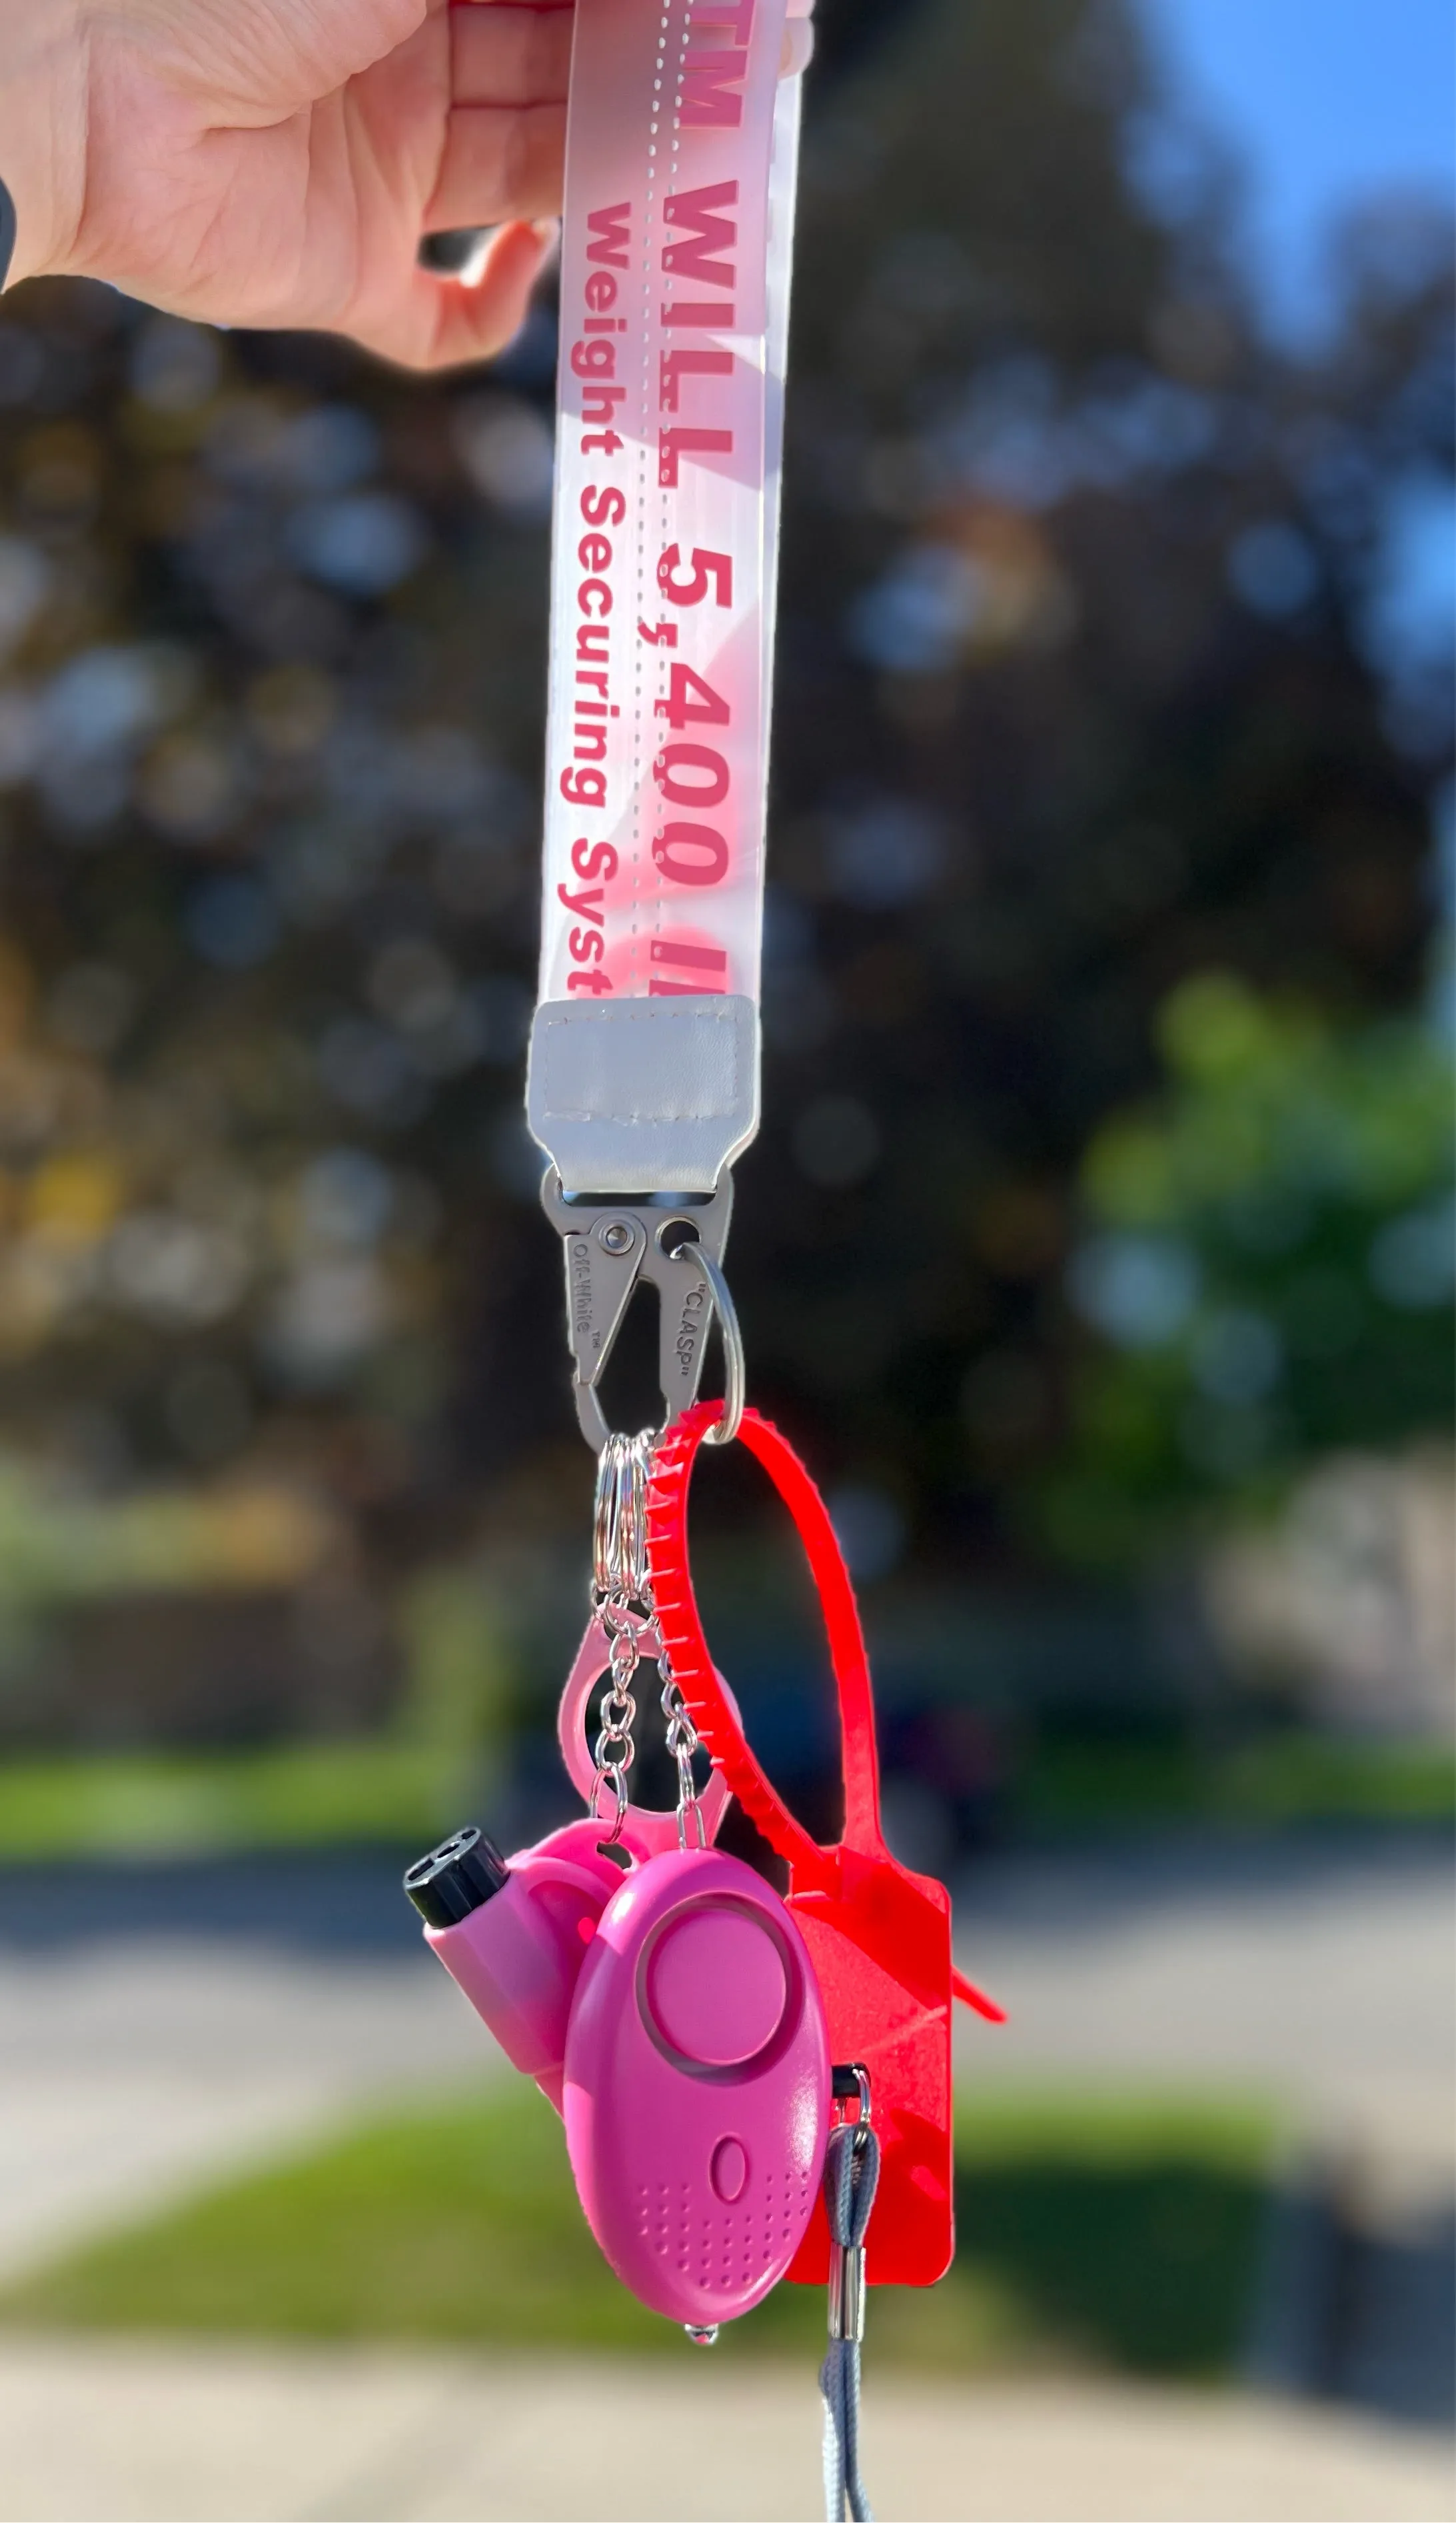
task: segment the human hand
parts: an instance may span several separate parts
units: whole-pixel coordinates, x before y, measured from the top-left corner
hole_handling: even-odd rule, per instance
[[[425,368],[492,356],[514,335],[550,244],[561,196],[571,0],[468,0],[451,8],[446,0],[0,0],[0,171],[16,202],[18,231],[12,280],[45,272],[91,276],[179,314],[231,325],[340,331],[392,360]],[[461,226],[494,229],[469,283],[420,270],[416,252],[423,233]]]

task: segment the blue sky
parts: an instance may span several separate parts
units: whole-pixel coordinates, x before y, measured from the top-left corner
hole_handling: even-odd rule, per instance
[[[1182,100],[1239,150],[1248,178],[1247,248],[1267,316],[1288,339],[1316,343],[1333,303],[1323,245],[1338,214],[1360,200],[1419,190],[1456,210],[1456,8],[1451,0],[1140,0],[1146,25]],[[1449,483],[1433,479],[1393,485],[1382,584],[1370,624],[1371,641],[1394,675],[1425,657],[1447,655],[1456,625],[1456,519]]]
[[[1360,198],[1418,187],[1456,204],[1456,11],[1451,0],[1141,0],[1145,22],[1182,95],[1241,150],[1250,175],[1250,241],[1265,278],[1265,305],[1284,328],[1301,333],[1317,325],[1325,301],[1320,272],[1320,242],[1333,214]]]

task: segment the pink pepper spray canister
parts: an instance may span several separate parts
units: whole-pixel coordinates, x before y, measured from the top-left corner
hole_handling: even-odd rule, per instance
[[[568,1826],[507,1861],[478,1828],[460,1830],[406,1872],[403,1886],[425,1922],[427,1940],[516,2068],[534,2078],[559,2112],[569,2015],[583,1961],[603,1908],[623,1880],[621,1867],[599,1854],[600,1827],[588,1819]]]

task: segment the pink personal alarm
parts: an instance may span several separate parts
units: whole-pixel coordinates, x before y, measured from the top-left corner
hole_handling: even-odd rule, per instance
[[[806,2233],[821,2180],[830,2114],[830,2068],[824,2008],[803,1936],[779,1896],[746,1866],[711,1847],[728,1796],[718,1772],[679,1812],[651,1812],[622,1800],[609,1841],[593,1811],[508,1860],[474,1827],[456,1833],[406,1872],[403,1887],[425,1920],[427,1940],[509,2057],[563,2114],[572,2171],[591,2231],[620,2279],[648,2306],[703,2338],[761,2300],[783,2274]],[[612,1663],[613,1640],[600,1614],[590,1622],[563,1692],[558,1732],[568,1770],[593,1810],[603,1783],[584,1736],[594,1689]],[[635,1669],[643,1618],[625,1615]]]
[[[426,1938],[512,2061],[563,2113],[572,2170],[591,2231],[619,2277],[650,2308],[701,2334],[758,2304],[783,2274],[804,2236],[821,2181],[830,2110],[830,2065],[823,2008],[802,1936],[777,1894],[741,1862],[708,1848],[645,1855],[624,1835],[629,1871],[601,1853],[599,1826],[587,1819],[566,1827],[507,1862],[477,1828],[462,1830],[408,1870],[404,1886],[426,1923]]]
[[[625,2284],[651,2309],[699,2332],[750,2309],[780,2280],[805,2232],[818,2195],[830,2115],[830,2065],[823,2008],[803,1938],[778,1895],[740,1861],[710,1849],[660,1853],[620,1879],[585,1953],[566,2034],[564,2108],[568,2150],[585,2213],[603,2253]]]

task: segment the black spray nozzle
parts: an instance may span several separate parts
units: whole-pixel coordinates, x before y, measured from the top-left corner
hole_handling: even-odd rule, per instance
[[[408,1868],[403,1878],[403,1889],[428,1926],[438,1928],[448,1928],[471,1915],[505,1885],[509,1872],[501,1853],[477,1826],[465,1826]]]

